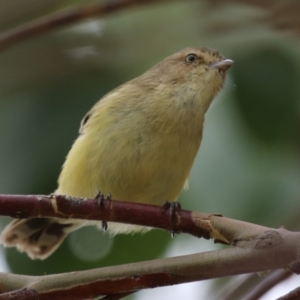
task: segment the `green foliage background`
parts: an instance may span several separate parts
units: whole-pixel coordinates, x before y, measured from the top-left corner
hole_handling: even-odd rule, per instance
[[[236,61],[230,72],[222,93],[211,107],[207,115],[203,143],[192,172],[189,191],[183,192],[180,198],[183,207],[187,209],[221,213],[229,217],[276,227],[283,225],[290,229],[298,229],[297,214],[299,207],[300,186],[299,79],[299,45],[289,34],[277,33],[260,18],[261,12],[247,6],[216,7],[204,1],[187,1],[145,6],[124,10],[106,17],[82,22],[21,43],[0,54],[0,194],[47,194],[55,190],[57,178],[66,155],[77,135],[80,120],[89,109],[100,97],[113,88],[137,76],[168,55],[188,46],[206,46],[218,49],[225,56]],[[176,255],[199,251],[208,243],[213,248],[212,242],[182,236],[172,240],[167,233],[155,230],[144,235],[108,237],[90,227],[73,233],[58,251],[45,261],[32,261],[14,249],[2,250],[12,273],[40,275],[86,269],[165,257],[170,246],[180,244]],[[17,25],[76,3],[83,3],[87,1],[56,1],[41,1],[31,0],[12,6],[15,0],[1,0],[3,8],[0,12],[0,30],[4,31]],[[2,217],[1,222],[3,227],[10,219]]]

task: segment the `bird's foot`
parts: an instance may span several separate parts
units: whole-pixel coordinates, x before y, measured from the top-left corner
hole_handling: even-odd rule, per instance
[[[103,194],[99,191],[98,191],[95,197],[95,199],[97,202],[99,208],[102,208],[104,204],[104,200],[111,200],[111,195],[112,194],[108,193],[105,199],[104,195],[105,194]],[[107,221],[103,220],[102,221],[102,226],[101,226],[103,231],[106,232],[108,228],[108,224]]]
[[[162,206],[163,209],[165,210],[169,210],[169,216],[170,222],[173,228],[171,232],[171,237],[174,238],[175,233],[179,233],[174,229],[176,228],[177,220],[177,215],[179,210],[181,210],[181,204],[178,202],[173,202],[165,201]]]

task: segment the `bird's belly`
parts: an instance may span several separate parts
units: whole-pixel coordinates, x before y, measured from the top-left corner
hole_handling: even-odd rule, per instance
[[[113,198],[119,200],[160,205],[165,201],[175,201],[180,193],[188,176],[199,146],[195,139],[191,142],[181,141],[173,137],[168,137],[157,140],[147,139],[147,143],[128,138],[124,139],[119,138],[114,142],[102,144],[93,142],[93,146],[89,145],[82,139],[75,142],[66,163],[73,164],[63,168],[59,181],[59,185],[58,192],[76,197],[85,197],[92,198],[99,190],[103,193],[111,193]],[[89,152],[97,150],[97,155]],[[81,149],[86,146],[89,149]],[[77,159],[72,159],[73,155]]]
[[[99,163],[99,169],[104,170],[98,174],[98,178],[95,179],[100,190],[106,193],[111,193],[114,199],[123,200],[134,202],[146,203],[160,205],[165,201],[175,201],[180,193],[189,174],[190,169],[196,153],[188,159],[182,155],[176,155],[168,151],[165,153],[161,151],[152,151],[149,148],[148,151],[143,153],[126,155],[118,160],[112,152]]]

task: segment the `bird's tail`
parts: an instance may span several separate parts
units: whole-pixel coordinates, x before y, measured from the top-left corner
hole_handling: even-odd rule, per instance
[[[3,231],[0,236],[0,242],[6,247],[16,247],[21,252],[26,252],[30,258],[43,260],[53,253],[60,245],[68,234],[70,232],[82,226],[82,223],[73,223],[72,220],[64,220],[53,218],[31,218],[27,219],[20,219],[12,221]]]

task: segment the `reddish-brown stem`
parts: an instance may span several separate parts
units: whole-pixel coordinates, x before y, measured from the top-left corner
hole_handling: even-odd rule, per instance
[[[15,218],[47,217],[72,218],[94,220],[101,220],[125,223],[130,223],[169,230],[176,232],[186,232],[198,237],[210,238],[210,227],[204,222],[196,224],[193,219],[191,211],[183,210],[178,210],[175,215],[176,221],[170,223],[169,210],[159,206],[112,200],[104,200],[100,205],[97,199],[85,199],[75,198],[59,195],[47,196],[25,195],[0,195],[0,203],[1,215],[10,216]],[[210,215],[200,213],[201,219],[208,220]]]

